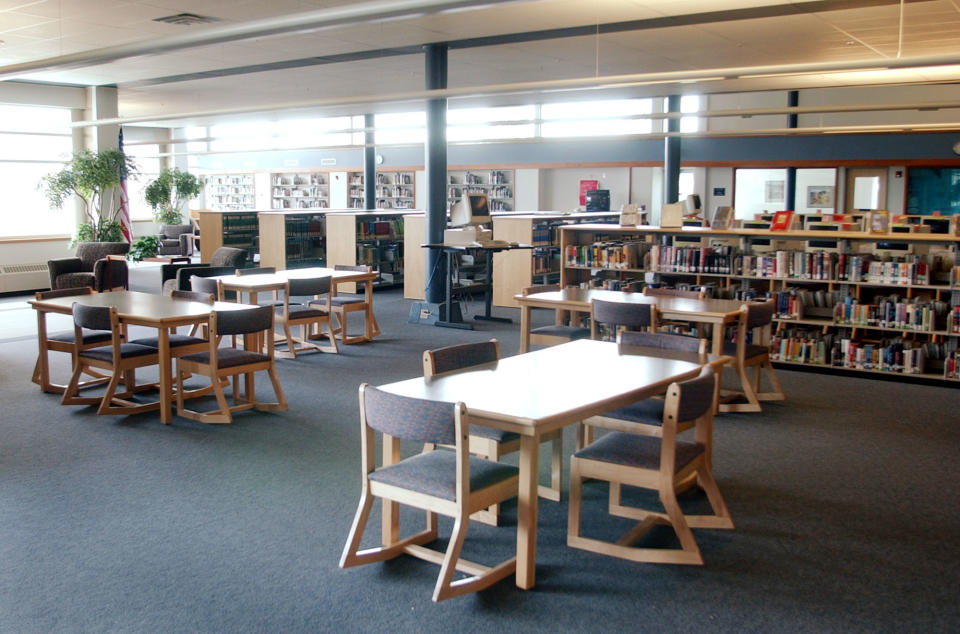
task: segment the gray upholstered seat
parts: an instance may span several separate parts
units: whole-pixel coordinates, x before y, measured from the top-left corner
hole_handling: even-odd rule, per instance
[[[161,231],[157,236],[159,242],[158,251],[158,255],[173,255],[188,256],[193,254],[193,236],[194,230],[192,224],[184,224],[182,225],[161,225]]]
[[[371,480],[404,488],[451,501],[456,500],[456,455],[453,451],[438,450],[412,456],[396,464],[380,468],[369,475]],[[478,490],[519,475],[517,467],[476,457],[470,456],[470,491]]]
[[[130,245],[125,242],[83,242],[77,245],[76,257],[48,260],[48,269],[51,289],[60,289],[90,287],[97,291],[104,291],[113,288],[128,286],[128,270],[125,260],[106,260],[107,255],[123,256],[128,252]]]
[[[647,469],[658,469],[660,465],[662,440],[656,437],[620,432],[609,432],[587,447],[573,454],[578,458]],[[698,443],[678,440],[676,444],[676,460],[675,471],[679,472],[704,451],[704,446]]]

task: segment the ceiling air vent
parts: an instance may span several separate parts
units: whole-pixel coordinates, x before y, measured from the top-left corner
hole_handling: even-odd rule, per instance
[[[153,21],[184,26],[190,26],[198,24],[208,24],[220,21],[219,18],[198,15],[190,13],[182,13],[154,19]]]

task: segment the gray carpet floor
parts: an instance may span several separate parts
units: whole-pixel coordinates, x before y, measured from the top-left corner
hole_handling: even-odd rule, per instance
[[[35,360],[34,316],[20,298],[7,298],[0,308],[0,632],[641,631],[956,632],[960,599],[959,391],[951,388],[780,370],[788,401],[765,406],[763,414],[720,415],[716,422],[715,475],[736,522],[735,531],[697,531],[705,567],[635,564],[566,547],[566,503],[540,502],[537,587],[523,592],[508,581],[476,594],[436,604],[429,601],[438,567],[408,558],[341,571],[336,565],[358,501],[360,476],[357,386],[364,381],[377,384],[419,375],[422,350],[457,342],[498,337],[506,356],[517,350],[518,326],[486,323],[469,332],[405,323],[410,305],[397,290],[376,294],[376,312],[384,334],[374,343],[344,347],[340,355],[310,354],[277,363],[291,410],[280,414],[241,413],[232,425],[206,426],[179,418],[163,427],[155,414],[100,418],[89,407],[63,407],[28,380]],[[472,524],[465,554],[490,563],[509,556],[515,542],[515,503],[507,503],[501,528]],[[627,526],[605,514],[606,486],[590,482],[585,489],[585,527],[592,535],[612,537]],[[133,279],[135,289],[159,288],[157,269],[142,268]],[[599,369],[570,368],[586,381],[604,380]],[[402,515],[410,530],[419,528],[421,516],[412,512]],[[683,502],[694,508],[704,501],[692,493]],[[53,371],[64,377],[66,358],[57,360]],[[565,451],[572,450],[573,428],[566,429]],[[633,491],[628,498],[650,502],[646,494]],[[497,308],[497,314],[517,318],[517,311]],[[651,541],[669,543],[669,535],[655,534]]]

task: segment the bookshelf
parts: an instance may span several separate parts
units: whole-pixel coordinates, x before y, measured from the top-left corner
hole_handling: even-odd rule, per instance
[[[214,251],[221,246],[226,246],[246,249],[248,255],[248,261],[254,261],[254,255],[258,252],[259,238],[259,228],[257,222],[257,211],[218,211],[205,209],[198,212],[198,222],[201,238],[201,262],[210,262]]]
[[[327,261],[326,244],[325,211],[315,211],[307,212],[290,210],[291,211],[265,211],[257,213],[260,237],[260,266],[273,266],[278,269],[301,268],[315,266],[325,266]]]
[[[525,287],[535,284],[558,283],[560,278],[561,253],[560,248],[560,227],[580,223],[617,223],[620,214],[607,212],[590,212],[567,214],[559,212],[538,212],[529,214],[513,215],[496,215],[493,219],[493,235],[495,239],[533,245],[533,249],[515,249],[494,254],[494,275],[493,301],[496,306],[519,307],[513,298]]]
[[[452,207],[465,193],[487,193],[490,210],[494,212],[501,211],[508,212],[514,210],[514,170],[448,170],[448,208]]]
[[[270,174],[271,190],[271,209],[324,209],[329,207],[330,191],[329,173],[324,172],[285,172]]]
[[[254,176],[251,172],[242,174],[209,174],[204,177],[204,195],[207,207],[212,210],[219,211],[229,211],[252,210],[255,206],[255,189]]]
[[[391,286],[404,283],[404,216],[408,211],[372,211],[344,211],[330,212],[326,216],[327,241],[328,245],[327,266],[342,265],[369,265],[379,273],[374,286]],[[342,285],[345,292],[352,292],[346,285]]]
[[[376,175],[377,180],[375,188],[378,209],[392,209],[413,210],[415,206],[415,171],[378,171]],[[354,209],[365,209],[364,190],[364,172],[348,172],[348,205]]]
[[[562,283],[616,288],[628,281],[643,280],[648,275],[671,285],[707,285],[717,296],[741,299],[774,296],[779,303],[770,353],[777,363],[825,367],[852,372],[897,374],[951,382],[960,379],[957,349],[960,336],[960,294],[958,258],[959,237],[947,234],[915,233],[872,234],[852,231],[804,231],[776,232],[763,229],[712,230],[705,228],[664,229],[657,227],[624,228],[599,225],[568,226],[561,229]]]

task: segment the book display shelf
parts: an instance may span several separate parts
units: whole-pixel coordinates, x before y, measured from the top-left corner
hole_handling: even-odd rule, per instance
[[[957,353],[960,336],[960,268],[958,264],[959,236],[929,233],[871,233],[855,231],[772,231],[764,229],[713,230],[706,228],[613,227],[608,225],[575,225],[561,228],[562,284],[619,288],[627,282],[649,280],[673,286],[707,286],[715,296],[742,299],[777,297],[778,307],[770,355],[777,363],[826,367],[865,373],[889,373],[950,381],[960,380],[960,360]]]
[[[212,210],[223,211],[253,210],[255,206],[255,194],[254,175],[250,172],[245,174],[209,174],[204,177],[204,195],[207,207]]]
[[[492,219],[494,239],[533,245],[533,249],[518,249],[495,253],[493,262],[494,274],[493,303],[498,306],[519,307],[513,297],[526,287],[535,284],[559,283],[561,264],[560,227],[583,223],[617,223],[619,214],[615,212],[589,212],[565,214],[560,212],[537,212],[528,214],[497,215]]]
[[[514,195],[513,191],[514,175],[514,170],[466,170],[462,171],[448,170],[448,207],[452,208],[465,194],[474,193],[487,193],[490,211],[504,211],[508,212],[514,210]]]
[[[364,211],[343,211],[331,212],[326,215],[326,226],[328,250],[326,266],[345,265],[369,265],[379,274],[373,286],[390,286],[402,284],[404,279],[404,215],[409,211],[393,211],[368,210]],[[346,284],[342,286],[345,292],[353,292]]]
[[[326,244],[325,211],[292,211],[264,211],[258,213],[260,241],[260,266],[272,266],[279,270],[283,269],[325,266],[327,261]]]
[[[329,207],[329,174],[325,172],[287,172],[285,173],[271,173],[270,178],[272,190],[272,197],[271,208],[276,209],[324,209]]]
[[[376,175],[377,180],[375,190],[378,209],[396,209],[411,210],[415,208],[415,171],[378,171]],[[348,172],[348,205],[354,209],[365,209],[364,190],[364,176],[362,172]]]
[[[205,209],[198,212],[198,222],[201,238],[201,262],[210,262],[213,254],[216,249],[223,246],[242,248],[247,251],[247,259],[252,263],[259,247],[259,229],[256,211],[218,211]]]

